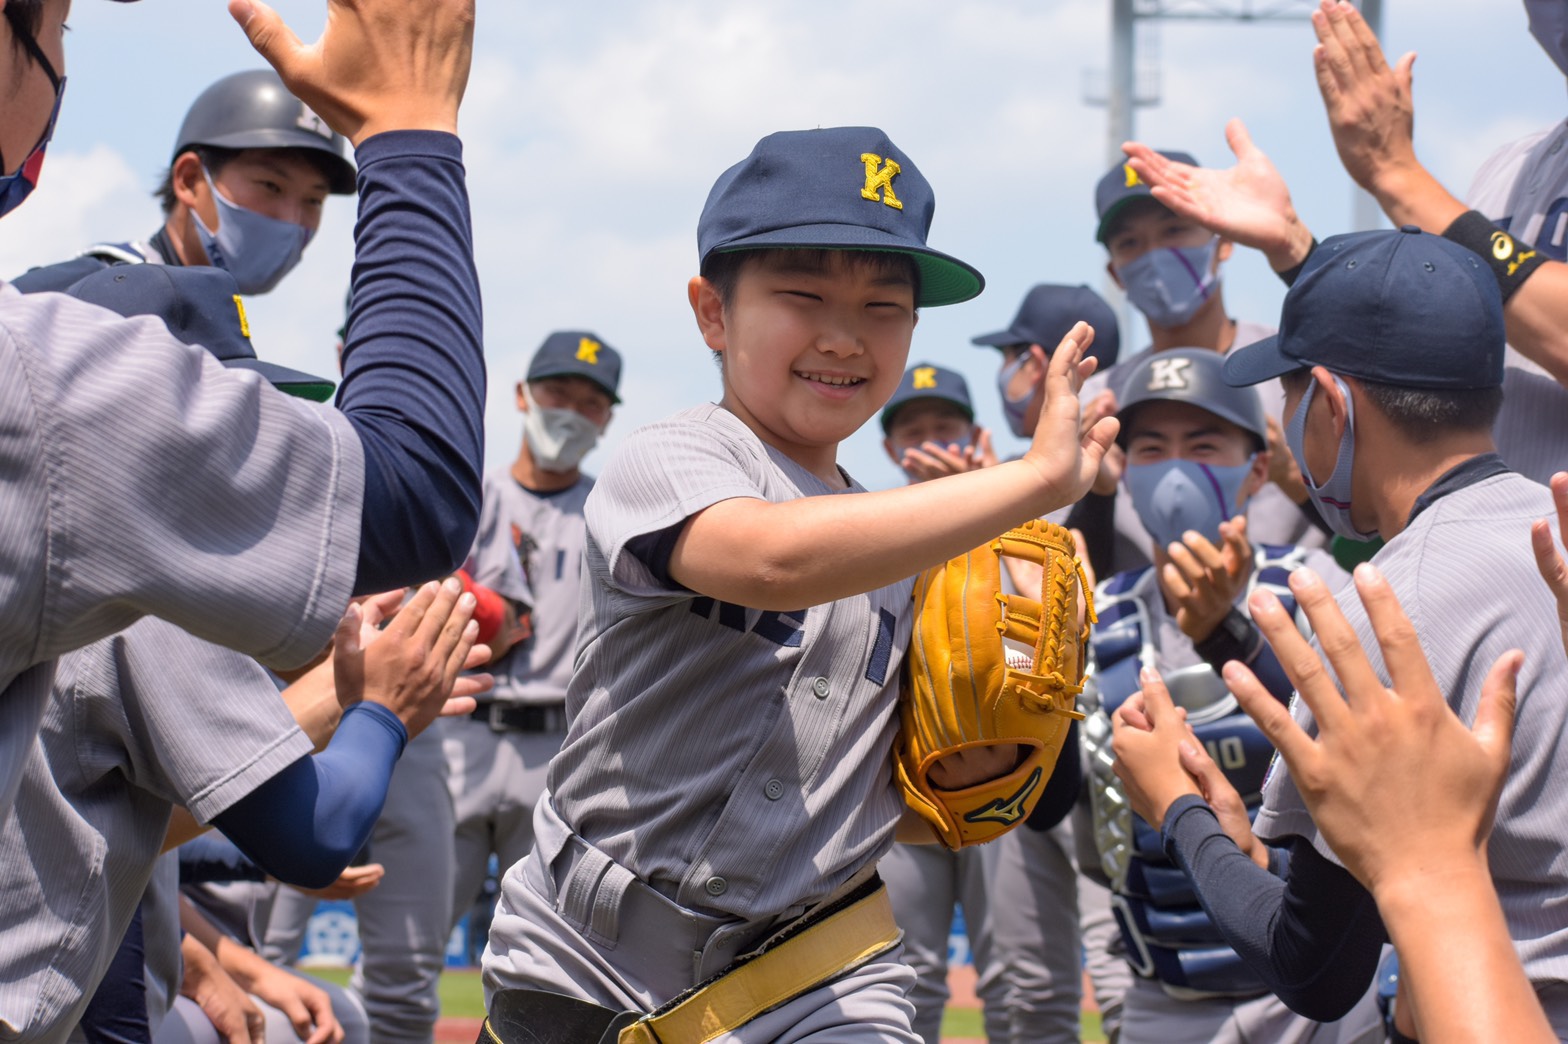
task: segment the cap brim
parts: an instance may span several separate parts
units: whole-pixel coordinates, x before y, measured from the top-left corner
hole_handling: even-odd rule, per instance
[[[257,373],[275,387],[289,395],[318,402],[325,402],[331,399],[336,387],[335,382],[293,369],[251,358],[221,360],[225,367],[250,370]]]
[[[1233,348],[1226,356],[1222,370],[1222,376],[1226,384],[1235,387],[1252,386],[1303,368],[1305,364],[1301,361],[1284,355],[1280,348],[1280,336],[1274,335],[1239,348]]]
[[[959,303],[976,298],[985,286],[984,277],[972,266],[948,255],[920,246],[881,230],[854,225],[832,224],[817,224],[783,228],[724,243],[709,253],[724,253],[754,249],[833,249],[879,251],[905,254],[913,258],[920,272],[921,291],[917,307],[934,307]]]
[[[1109,226],[1126,207],[1134,202],[1144,199],[1153,199],[1152,195],[1146,194],[1138,194],[1124,197],[1112,204],[1100,217],[1096,232],[1096,240],[1102,244],[1107,243],[1107,231]]]
[[[580,370],[564,369],[549,369],[527,374],[524,380],[529,382],[557,377],[579,377],[590,381],[609,396],[613,405],[619,405],[622,401],[614,391],[598,379]]]
[[[1000,347],[1017,344],[1031,343],[1028,338],[1020,335],[1009,329],[975,337],[970,340],[972,344],[978,346]]]

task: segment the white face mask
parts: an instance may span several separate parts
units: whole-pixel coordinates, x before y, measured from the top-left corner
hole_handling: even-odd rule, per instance
[[[601,428],[574,410],[539,407],[526,381],[523,385],[523,393],[528,410],[525,415],[524,438],[536,464],[546,472],[571,472],[596,444],[602,432]]]

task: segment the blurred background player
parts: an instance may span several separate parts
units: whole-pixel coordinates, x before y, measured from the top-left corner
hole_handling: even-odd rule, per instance
[[[928,1044],[939,1043],[943,1013],[949,994],[947,982],[949,939],[956,906],[961,906],[971,957],[976,973],[976,991],[983,1003],[987,1039],[999,1042],[1008,1040],[1005,981],[992,956],[986,854],[994,844],[950,850],[943,845],[896,843],[878,865],[878,872],[886,882],[896,921],[904,933],[904,956],[918,976],[909,998],[915,1007],[914,1030]],[[979,456],[989,445],[989,433],[976,423],[966,381],[959,373],[926,363],[911,365],[881,415],[885,450],[914,482],[984,466]]]
[[[1103,175],[1095,189],[1096,238],[1107,251],[1107,272],[1147,321],[1151,338],[1148,351],[1158,353],[1174,348],[1205,348],[1220,354],[1270,335],[1273,328],[1228,316],[1224,301],[1222,266],[1230,256],[1234,245],[1191,219],[1177,214],[1151,195],[1150,188],[1128,164],[1122,162]],[[1268,544],[1323,546],[1328,535],[1316,526],[1306,490],[1292,470],[1288,453],[1274,452],[1267,486],[1259,490],[1248,510],[1251,539]],[[1115,486],[1122,457],[1112,453],[1093,492],[1116,497],[1115,529],[1127,539],[1118,542],[1113,568],[1118,572],[1147,565],[1148,535]],[[1103,388],[1110,392],[1110,409],[1116,409],[1121,381],[1114,370],[1088,388],[1091,395]],[[1260,390],[1266,416],[1276,415],[1284,393],[1276,382]],[[1164,153],[1194,167],[1197,162],[1184,152]],[[1268,437],[1276,452],[1283,449],[1276,429]]]
[[[355,166],[347,155],[347,142],[285,88],[276,71],[265,69],[230,74],[209,86],[192,103],[177,134],[168,168],[156,192],[165,221],[146,241],[90,246],[76,259],[32,271],[14,281],[21,290],[62,289],[104,264],[139,263],[216,266],[229,272],[244,296],[267,293],[296,266],[319,224],[327,195],[355,192]]]
[[[1062,1044],[1079,1039],[1083,971],[1087,969],[1106,1035],[1114,1041],[1120,1025],[1122,998],[1130,979],[1125,961],[1109,952],[1109,942],[1116,932],[1107,892],[1096,877],[1079,878],[1078,862],[1096,857],[1088,838],[1076,838],[1077,826],[1059,809],[1053,809],[1042,806],[1024,825],[984,847],[991,864],[991,907],[1009,914],[991,920],[993,958],[1006,982],[1007,1039],[1022,1044]],[[972,338],[973,343],[1001,351],[997,388],[1010,431],[1021,438],[1033,436],[1045,398],[1037,387],[1042,364],[1034,348],[1049,352],[1078,321],[1088,322],[1096,331],[1090,351],[1104,368],[1116,364],[1121,341],[1114,311],[1088,286],[1040,284],[1029,290],[1008,328]],[[1097,562],[1108,568],[1114,546],[1110,512],[1114,499],[1090,495],[1052,518],[1072,519],[1086,546],[1088,565]],[[1081,782],[1083,764],[1068,762],[1067,745],[1050,784],[1058,794],[1070,779]],[[1023,591],[1038,585],[1038,579],[1016,576],[1018,563],[1005,558],[1008,579]],[[1105,414],[1109,398],[1092,402],[1085,396],[1085,422]],[[1069,807],[1082,800],[1076,791],[1061,795]]]
[[[532,357],[525,378],[516,384],[516,405],[523,418],[523,431],[515,461],[486,475],[480,530],[467,568],[473,583],[505,600],[490,666],[497,685],[469,719],[447,721],[443,734],[449,787],[456,810],[456,868],[450,922],[474,908],[493,853],[502,872],[523,858],[533,843],[533,815],[544,789],[547,766],[567,735],[565,701],[575,653],[586,528],[582,510],[595,480],[579,466],[604,432],[619,401],[622,355],[596,334],[584,331],[558,331],[548,335]],[[475,921],[487,925],[490,902]]]
[[[1272,750],[1223,684],[1217,670],[1232,659],[1247,663],[1284,702],[1291,687],[1244,609],[1247,592],[1261,587],[1285,594],[1288,573],[1309,563],[1335,587],[1344,577],[1324,551],[1249,543],[1246,506],[1269,476],[1267,428],[1258,394],[1224,384],[1221,355],[1207,349],[1177,348],[1134,360],[1122,376],[1119,438],[1127,458],[1122,480],[1131,504],[1151,539],[1152,566],[1112,575],[1095,590],[1099,622],[1092,630],[1093,682],[1086,687],[1084,734],[1098,863],[1084,870],[1112,887],[1123,955],[1135,974],[1123,1005],[1120,1040],[1125,1044],[1261,1040],[1295,1042],[1351,1039],[1380,1030],[1372,1000],[1349,1026],[1320,1027],[1290,1011],[1218,936],[1182,875],[1163,857],[1153,831],[1131,815],[1123,789],[1112,771],[1110,716],[1139,690],[1140,669],[1158,665],[1201,741],[1246,803],[1236,814],[1255,809]]]

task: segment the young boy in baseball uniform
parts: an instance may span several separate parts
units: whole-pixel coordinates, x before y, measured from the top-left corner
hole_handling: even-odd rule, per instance
[[[587,503],[586,574],[577,660],[566,700],[570,728],[536,817],[534,850],[505,876],[484,964],[492,1036],[551,1033],[578,1040],[630,1022],[621,1039],[792,1040],[858,1039],[915,1042],[906,994],[912,983],[874,866],[892,842],[904,808],[891,766],[899,667],[911,626],[911,576],[1077,498],[1090,482],[1116,427],[1109,419],[1079,436],[1080,357],[1093,333],[1081,325],[1059,347],[1047,374],[1049,400],[1034,445],[1016,462],[883,492],[867,493],[836,463],[838,445],[887,403],[903,374],[918,308],[966,301],[984,285],[975,269],[926,246],[933,193],[916,166],[876,128],[841,128],[772,134],[716,182],[698,225],[701,270],[688,294],[703,340],[721,361],[722,397],[635,432],[608,463]],[[949,776],[959,786],[1003,777],[1011,761]],[[731,966],[769,940],[799,957],[783,970],[770,952]],[[696,986],[695,1004],[670,1003]],[[922,822],[909,835],[932,837]]]

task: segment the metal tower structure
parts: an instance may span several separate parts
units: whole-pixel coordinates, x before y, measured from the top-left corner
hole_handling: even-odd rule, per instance
[[[1137,24],[1163,21],[1270,22],[1308,19],[1318,0],[1110,0],[1111,22],[1109,73],[1102,91],[1095,91],[1091,82],[1084,93],[1087,104],[1104,106],[1107,111],[1106,165],[1121,161],[1121,144],[1135,137],[1135,109],[1155,105],[1160,101],[1158,55],[1150,55],[1141,69],[1139,64]],[[1373,229],[1382,217],[1379,209],[1368,193],[1355,189],[1352,216],[1356,229]],[[1383,0],[1358,0],[1357,5],[1372,30],[1381,37]]]

